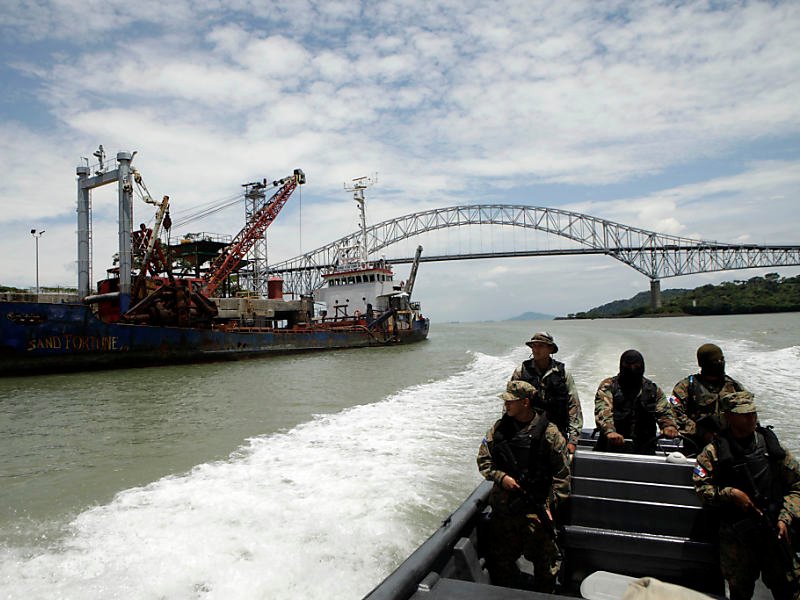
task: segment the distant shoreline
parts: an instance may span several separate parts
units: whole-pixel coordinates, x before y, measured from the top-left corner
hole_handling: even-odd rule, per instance
[[[721,316],[763,315],[774,314],[788,314],[800,312],[800,310],[776,310],[772,311],[757,311],[735,312],[694,314],[677,312],[659,313],[625,314],[584,317],[572,317],[566,316],[554,317],[554,320],[560,320],[575,321],[605,319],[625,319],[648,318],[690,317]]]

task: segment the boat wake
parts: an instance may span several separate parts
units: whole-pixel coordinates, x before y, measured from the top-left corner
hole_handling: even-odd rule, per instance
[[[121,492],[108,504],[86,510],[65,527],[65,536],[34,548],[0,547],[0,590],[3,597],[136,598],[353,598],[365,594],[425,538],[480,479],[473,460],[484,431],[500,409],[497,397],[514,365],[515,357],[494,357],[475,353],[469,367],[445,379],[407,388],[376,403],[353,407],[332,415],[320,415],[288,432],[252,438],[227,460],[199,465],[189,472]]]

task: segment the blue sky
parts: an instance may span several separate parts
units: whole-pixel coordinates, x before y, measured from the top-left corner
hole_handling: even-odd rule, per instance
[[[35,281],[33,228],[47,230],[40,242],[40,283],[76,285],[75,167],[102,143],[112,157],[117,150],[138,151],[135,162],[153,196],[170,195],[175,216],[238,192],[243,181],[280,178],[300,166],[309,177],[270,230],[270,257],[280,261],[354,231],[357,215],[342,182],[378,172],[378,184],[368,191],[370,223],[430,208],[470,203],[501,202],[558,207],[665,233],[730,242],[799,244],[796,197],[800,182],[800,5],[796,2],[391,2],[257,2],[69,0],[30,2],[6,0],[0,8],[0,159],[5,168],[0,183],[0,283],[28,287]],[[431,316],[442,321],[509,317],[529,310],[557,314],[578,311],[649,288],[646,278],[610,258],[596,257],[505,260],[424,265],[415,291]],[[94,280],[99,279],[116,249],[116,206],[113,189],[94,192]],[[238,232],[244,211],[232,208],[207,221],[187,225],[186,231]],[[764,274],[751,270],[667,279],[661,287],[685,287]],[[134,223],[151,221],[153,209],[140,203],[134,206]],[[558,240],[514,236],[517,242],[558,247]],[[461,244],[491,235],[470,233]],[[784,268],[781,275],[796,275],[800,269]]]

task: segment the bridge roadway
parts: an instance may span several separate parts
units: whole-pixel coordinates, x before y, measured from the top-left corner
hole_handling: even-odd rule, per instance
[[[445,228],[472,225],[505,225],[537,230],[564,238],[585,247],[550,250],[500,251],[422,256],[421,262],[557,255],[605,254],[622,262],[648,277],[651,285],[651,303],[654,308],[660,307],[660,279],[697,273],[742,269],[800,265],[800,245],[776,245],[732,244],[663,234],[579,213],[559,209],[521,205],[494,204],[484,205],[476,204],[434,209],[387,220],[367,228],[369,252],[373,256],[388,246],[420,234]],[[361,233],[357,231],[315,250],[271,266],[269,274],[281,274],[286,292],[310,294],[322,285],[321,273],[335,265],[346,252],[358,243]],[[413,257],[386,259],[391,265],[411,262]]]

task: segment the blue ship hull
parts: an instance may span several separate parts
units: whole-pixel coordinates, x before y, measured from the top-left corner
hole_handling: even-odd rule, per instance
[[[28,375],[50,372],[62,372],[233,359],[282,353],[391,345],[421,341],[428,337],[429,319],[413,320],[410,329],[399,330],[390,335],[361,326],[331,327],[314,327],[299,329],[264,329],[234,330],[169,327],[104,322],[97,318],[89,307],[79,303],[43,304],[20,302],[0,302],[0,376]]]

